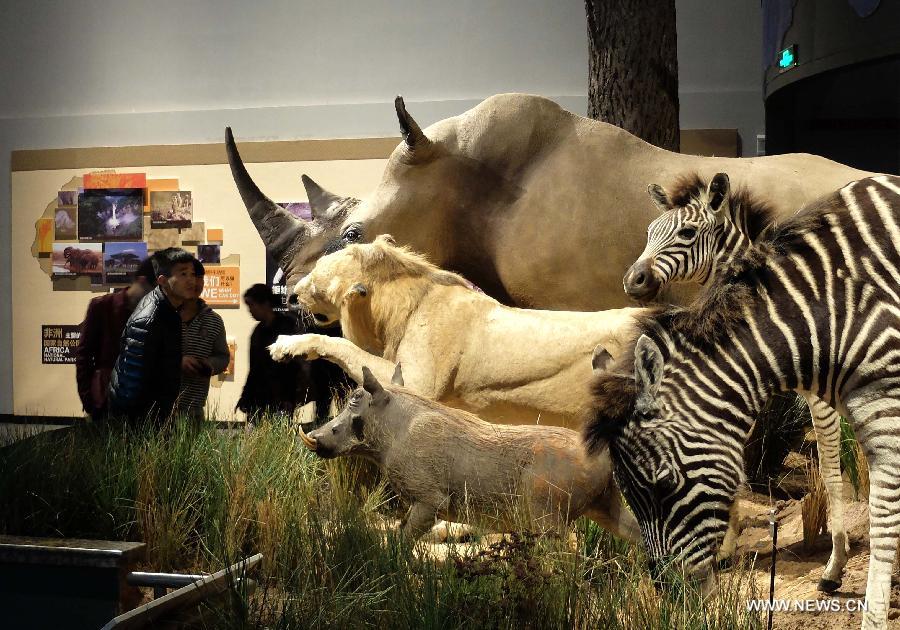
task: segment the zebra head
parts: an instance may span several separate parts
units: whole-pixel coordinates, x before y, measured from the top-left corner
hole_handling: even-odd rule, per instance
[[[654,578],[670,567],[703,582],[703,589],[707,594],[714,584],[712,570],[729,525],[729,510],[743,475],[740,464],[709,449],[707,439],[692,432],[688,417],[695,404],[681,388],[682,375],[673,372],[663,378],[666,362],[659,346],[648,335],[642,335],[634,347],[634,376],[609,372],[597,378],[594,385],[596,415],[586,427],[585,438],[592,453],[608,444],[612,457],[616,481],[638,521]]]
[[[653,300],[662,288],[671,282],[695,280],[703,283],[710,277],[725,224],[729,221],[729,179],[726,173],[718,173],[704,190],[699,190],[682,205],[676,205],[662,187],[653,183],[647,188],[651,198],[662,214],[648,226],[646,247],[638,259],[629,269],[623,279],[624,290],[630,297],[640,300]]]

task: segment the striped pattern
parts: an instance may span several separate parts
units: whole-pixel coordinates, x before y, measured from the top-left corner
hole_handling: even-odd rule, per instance
[[[651,196],[662,212],[661,216],[649,225],[646,247],[635,264],[646,263],[661,288],[670,282],[693,281],[705,284],[715,276],[716,270],[726,267],[735,257],[746,251],[771,222],[770,209],[744,191],[730,195],[728,177],[720,172],[708,186],[696,176],[685,178],[678,182],[676,190],[666,193],[658,186],[651,186]]]
[[[207,359],[213,355],[218,341],[220,346],[225,337],[225,328],[222,318],[217,313],[207,306],[203,305],[197,315],[188,322],[182,322],[182,356],[191,356]],[[193,415],[202,416],[204,406],[207,400],[210,383],[210,376],[196,376],[182,373],[181,387],[176,405],[176,410]]]
[[[615,365],[595,382],[596,417],[586,426],[585,437],[592,450],[609,443],[620,487],[639,520],[649,555],[656,562],[677,558],[696,575],[708,575],[728,525],[728,509],[742,480],[742,450],[754,418],[773,391],[798,391],[815,396],[847,415],[870,463],[870,565],[864,628],[887,628],[891,570],[900,537],[900,231],[900,177],[880,176],[854,182],[827,199],[797,214],[715,280],[690,308],[673,308],[651,314],[644,322],[632,357]]]
[[[747,254],[754,242],[772,223],[767,210],[747,193],[732,194],[727,174],[722,173],[715,175],[716,186],[708,186],[698,177],[686,178],[680,190],[666,193],[659,187],[652,187],[666,211],[649,226],[647,245],[639,260],[648,260],[660,291],[669,283],[694,280],[707,285],[716,275],[717,270],[726,269],[735,259]],[[848,543],[843,521],[843,485],[840,468],[840,415],[826,403],[813,395],[807,395],[807,400],[819,447],[819,465],[829,503],[829,530],[832,535],[832,552],[819,585],[820,590],[831,592],[840,587],[848,556]],[[797,269],[816,299],[822,299],[812,271],[802,258],[796,258]],[[675,207],[672,197],[685,205]],[[818,363],[818,357],[814,355],[813,362]],[[813,343],[814,353],[819,344]],[[717,201],[717,207],[710,207]]]

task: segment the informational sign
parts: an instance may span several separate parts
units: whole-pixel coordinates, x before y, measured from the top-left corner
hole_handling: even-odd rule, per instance
[[[240,268],[236,266],[210,266],[205,269],[204,288],[201,297],[209,306],[239,306],[241,297],[240,292]]]
[[[75,364],[75,352],[80,336],[80,325],[42,325],[42,364]]]
[[[286,275],[267,250],[265,254],[266,264],[266,273],[267,283],[275,297],[276,302],[273,306],[273,310],[277,312],[289,312],[288,301],[289,296],[286,284]]]

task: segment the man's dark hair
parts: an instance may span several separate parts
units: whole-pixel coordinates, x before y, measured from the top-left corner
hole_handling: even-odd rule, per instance
[[[276,302],[275,297],[270,287],[265,284],[257,283],[248,288],[243,297],[246,299],[250,299],[255,302],[261,304],[268,304],[274,306]]]
[[[148,256],[142,260],[134,274],[135,278],[143,277],[146,281],[152,285],[155,284],[156,275],[155,274],[155,269],[152,261],[152,257]]]
[[[155,277],[161,276],[171,277],[173,267],[178,264],[185,263],[189,263],[193,264],[195,257],[188,252],[180,248],[175,247],[171,247],[155,252],[151,258],[154,269]]]
[[[205,276],[205,269],[203,265],[197,258],[193,258],[193,263],[195,275],[200,276]]]

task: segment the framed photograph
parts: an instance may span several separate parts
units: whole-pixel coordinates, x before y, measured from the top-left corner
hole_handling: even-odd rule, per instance
[[[53,250],[51,255],[52,273],[54,277],[60,277],[82,275],[88,275],[94,277],[102,277],[103,269],[103,243],[53,243]]]
[[[77,198],[78,192],[73,190],[69,191],[58,191],[58,206],[73,206],[77,205]]]
[[[54,227],[56,240],[76,240],[77,236],[77,208],[74,206],[58,206],[55,212],[55,218]]]
[[[220,245],[216,244],[202,244],[198,246],[198,260],[205,265],[208,264],[220,264]]]
[[[143,214],[143,190],[139,188],[125,188],[121,189],[87,189],[78,196],[78,241],[107,241],[140,240],[143,234],[142,218]]]
[[[146,173],[116,173],[112,171],[87,173],[83,178],[83,188],[88,189],[134,188],[144,189],[147,185]]]
[[[50,218],[39,218],[36,224],[38,239],[38,254],[45,257],[52,254],[52,249],[54,237],[54,219]]]
[[[150,195],[151,217],[151,228],[186,228],[191,227],[193,216],[192,196],[190,191],[152,191]]]
[[[134,279],[134,275],[141,262],[147,257],[148,253],[147,243],[143,242],[107,242],[104,246],[103,265],[106,282],[110,284],[123,283],[131,283]]]
[[[287,210],[297,218],[304,220],[312,220],[311,205],[307,202],[283,202],[276,204]]]

